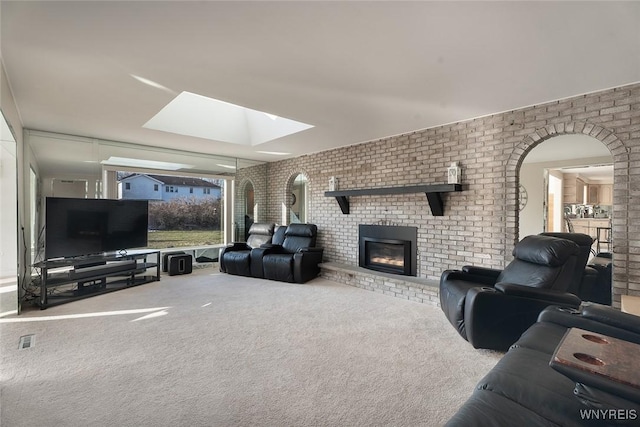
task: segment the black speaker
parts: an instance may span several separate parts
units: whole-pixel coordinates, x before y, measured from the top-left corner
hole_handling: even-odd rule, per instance
[[[171,252],[167,252],[163,254],[162,267],[162,271],[164,272],[168,272],[169,270],[169,264],[168,260],[169,256],[185,254],[185,252],[181,251],[175,251]]]
[[[168,258],[168,272],[170,276],[177,275],[190,274],[192,271],[192,256],[189,254],[178,254],[174,255],[170,255]]]

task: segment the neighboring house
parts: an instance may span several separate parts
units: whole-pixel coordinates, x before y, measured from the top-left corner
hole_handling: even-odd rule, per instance
[[[118,183],[118,192],[119,198],[124,199],[159,200],[166,201],[178,198],[191,198],[199,200],[221,198],[221,187],[218,185],[203,179],[199,178],[143,174],[134,174],[121,179]]]

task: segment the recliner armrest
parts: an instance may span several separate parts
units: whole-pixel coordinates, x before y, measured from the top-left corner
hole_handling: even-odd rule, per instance
[[[323,248],[300,248],[297,252],[293,254],[293,274],[294,282],[299,283],[304,283],[314,278],[319,275],[320,271],[319,265],[322,261],[323,255]]]
[[[323,248],[313,247],[304,247],[306,248],[301,248],[296,251],[301,253],[305,252],[318,252],[322,253],[324,249]]]
[[[463,266],[462,269],[463,272],[475,275],[491,277],[497,279],[500,274],[501,274],[502,270],[495,269],[483,267],[471,266]]]
[[[245,242],[234,242],[230,244],[221,248],[220,248],[218,257],[219,263],[219,267],[221,272],[227,272],[226,264],[224,258],[225,253],[230,252],[246,250],[252,250]]]
[[[611,307],[599,304],[591,303],[585,303],[582,308],[582,316],[585,318],[607,324],[622,329],[628,330],[635,333],[640,334],[640,317],[619,311]]]
[[[503,282],[499,282],[493,287],[506,295],[549,301],[551,304],[563,304],[578,308],[582,301],[578,297],[573,294],[547,289],[536,288],[509,283]]]
[[[266,244],[261,244],[260,249],[270,250],[269,251],[269,253],[276,253],[283,252],[284,250],[282,246],[283,245],[277,244],[268,243]]]
[[[274,246],[270,244],[264,244],[260,246],[262,247],[252,249],[250,255],[250,268],[252,277],[259,278],[264,278],[263,267],[263,258],[266,253],[271,253],[271,248],[268,246]],[[276,246],[280,245],[275,245]]]
[[[250,250],[251,248],[244,242],[233,242],[225,248],[225,251],[231,251],[246,250]]]
[[[538,294],[535,298],[531,293],[526,296],[509,294],[492,287],[472,287],[466,294],[466,300],[464,308],[464,320],[467,340],[476,348],[486,348],[505,351],[520,338],[523,332],[536,322],[540,312],[557,301],[549,298],[543,298]],[[524,287],[523,286],[508,284],[512,286]]]
[[[469,282],[476,283],[480,286],[493,286],[497,278],[489,275],[479,274],[474,274],[470,273],[460,270],[445,270],[442,274],[440,279],[441,287],[446,285],[447,281],[454,280],[460,280]]]

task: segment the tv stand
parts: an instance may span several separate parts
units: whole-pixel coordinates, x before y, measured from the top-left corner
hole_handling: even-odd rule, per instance
[[[160,280],[160,250],[139,250],[119,253],[42,261],[33,265],[40,270],[40,294],[36,303],[41,309],[68,302],[147,283]]]

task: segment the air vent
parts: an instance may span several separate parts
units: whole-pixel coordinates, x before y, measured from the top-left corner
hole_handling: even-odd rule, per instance
[[[35,346],[35,335],[32,334],[30,335],[21,336],[20,338],[19,345],[19,349],[25,349],[30,348]]]

